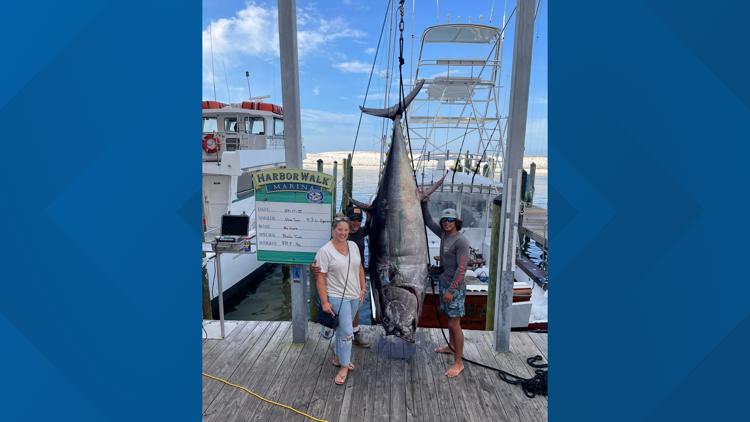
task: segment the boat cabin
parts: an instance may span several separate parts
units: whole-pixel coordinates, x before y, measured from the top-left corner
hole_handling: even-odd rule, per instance
[[[284,125],[283,110],[281,106],[269,103],[246,101],[236,104],[227,104],[216,101],[203,101],[202,106],[202,161],[221,161],[223,153],[229,151],[279,149],[284,149]]]

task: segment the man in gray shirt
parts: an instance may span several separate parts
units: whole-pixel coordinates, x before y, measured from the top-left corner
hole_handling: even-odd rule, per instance
[[[456,377],[463,371],[464,367],[462,360],[464,337],[461,327],[460,322],[465,313],[464,300],[465,302],[466,285],[464,278],[466,268],[470,255],[470,246],[468,241],[460,232],[462,224],[455,209],[451,208],[444,209],[441,213],[439,223],[433,220],[429,212],[428,205],[429,196],[424,196],[422,203],[423,218],[427,227],[441,239],[440,250],[440,265],[444,271],[439,275],[440,301],[440,311],[448,317],[449,339],[449,345],[436,348],[435,352],[454,354],[454,363],[444,374],[449,377]]]

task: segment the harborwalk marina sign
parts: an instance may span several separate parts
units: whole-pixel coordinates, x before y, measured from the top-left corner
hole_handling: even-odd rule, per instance
[[[273,169],[254,172],[253,177],[256,194],[256,219],[257,257],[259,261],[288,264],[312,264],[316,251],[329,240],[331,231],[332,191],[334,187],[333,177],[327,174],[312,171],[293,169]]]

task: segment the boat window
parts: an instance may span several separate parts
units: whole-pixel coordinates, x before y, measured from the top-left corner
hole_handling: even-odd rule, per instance
[[[284,122],[283,120],[278,118],[274,118],[274,135],[281,136],[285,135],[284,134]]]
[[[259,118],[245,117],[245,129],[246,133],[256,135],[265,135],[265,123],[263,118]]]
[[[250,172],[246,172],[238,177],[237,182],[237,199],[242,199],[253,196],[254,192],[254,188],[252,179],[252,175]]]
[[[217,119],[216,117],[204,117],[203,120],[203,124],[202,131],[205,132],[218,132]]]
[[[227,132],[237,132],[237,118],[235,117],[225,117],[224,120],[224,131]]]

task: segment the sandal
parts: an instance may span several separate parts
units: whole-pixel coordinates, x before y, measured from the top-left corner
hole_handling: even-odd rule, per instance
[[[340,368],[341,366],[339,359],[336,357],[334,357],[331,362],[332,365],[336,367]],[[350,370],[354,370],[356,367],[351,361],[348,366],[349,371]]]
[[[334,380],[335,384],[340,385],[346,384],[344,383],[346,382],[348,375],[348,370],[343,376],[343,377],[339,374],[341,373],[337,373]]]

